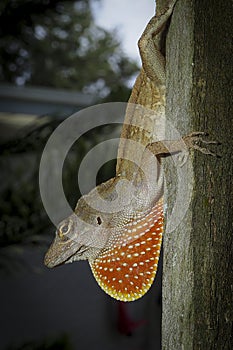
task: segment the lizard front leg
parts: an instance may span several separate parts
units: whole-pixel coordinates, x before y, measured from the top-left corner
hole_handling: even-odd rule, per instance
[[[204,145],[220,145],[219,141],[206,140],[202,137],[208,136],[208,133],[202,132],[193,132],[183,137],[179,140],[167,140],[155,142],[148,144],[146,148],[151,152],[158,158],[165,157],[182,152],[182,151],[194,149],[199,151],[204,154],[219,157],[221,156],[211,150]]]

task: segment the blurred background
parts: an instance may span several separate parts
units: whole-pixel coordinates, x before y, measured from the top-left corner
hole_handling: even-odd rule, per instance
[[[152,288],[141,300],[128,304],[115,301],[102,292],[92,276],[87,262],[76,263],[49,270],[43,266],[43,256],[54,235],[55,228],[48,218],[41,202],[38,181],[38,172],[41,155],[46,142],[53,131],[65,118],[82,109],[97,103],[127,101],[132,85],[139,70],[140,62],[137,50],[137,41],[147,22],[154,12],[154,1],[145,5],[145,1],[89,0],[70,1],[52,0],[2,0],[0,4],[0,186],[0,326],[0,349],[119,349],[135,350],[160,349],[160,325],[161,303],[160,270]],[[80,195],[77,180],[77,173],[80,163],[87,152],[98,143],[113,137],[119,137],[120,127],[113,124],[93,129],[81,137],[71,149],[64,164],[63,183],[67,199],[73,209]],[[114,176],[115,160],[105,164],[97,173],[97,184]]]

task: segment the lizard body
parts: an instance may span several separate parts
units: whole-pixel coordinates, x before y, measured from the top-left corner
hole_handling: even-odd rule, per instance
[[[65,263],[87,259],[98,283],[105,292],[118,300],[131,301],[140,298],[148,291],[156,275],[161,245],[163,229],[163,197],[162,172],[160,168],[160,162],[157,163],[157,172],[148,185],[141,170],[141,165],[147,167],[153,174],[153,165],[147,149],[155,155],[169,153],[164,144],[159,142],[156,133],[158,119],[165,116],[165,61],[161,51],[161,42],[163,31],[175,5],[176,0],[171,0],[165,10],[152,18],[139,41],[139,46],[143,67],[134,85],[127,109],[119,146],[116,170],[116,176],[95,188],[88,194],[80,198],[73,214],[58,225],[55,238],[45,257],[45,263],[49,268]],[[200,133],[195,133],[182,139],[189,148],[198,148],[205,153],[212,154],[208,150],[198,147],[195,142]],[[139,163],[135,164],[130,161],[132,153],[136,149],[131,147],[130,141],[142,144],[142,151],[138,154]],[[171,148],[172,152],[178,152],[181,146],[178,140]],[[117,198],[118,207],[113,206]],[[144,107],[143,112],[140,106]]]

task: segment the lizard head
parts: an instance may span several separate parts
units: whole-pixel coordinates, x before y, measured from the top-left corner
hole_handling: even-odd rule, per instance
[[[75,213],[69,217],[62,221],[57,227],[54,240],[48,250],[45,256],[44,262],[46,266],[51,268],[65,263],[70,263],[77,260],[82,260],[87,259],[97,251],[93,245],[90,240],[93,232],[95,231],[95,227],[89,227],[89,225],[81,222],[81,221]],[[98,230],[97,226],[96,230]]]
[[[66,263],[70,263],[79,260],[90,260],[94,259],[105,245],[107,238],[106,222],[103,222],[102,215],[99,213],[92,213],[88,210],[88,217],[86,221],[84,215],[81,216],[81,210],[80,210],[84,200],[81,198],[80,202],[79,215],[77,211],[61,222],[57,227],[54,240],[46,253],[44,262],[46,266],[51,268]]]
[[[110,204],[114,191],[112,191],[114,179],[112,179],[98,186],[87,195],[81,197],[78,202],[73,214],[59,223],[55,234],[55,238],[45,256],[44,262],[46,266],[51,268],[66,263],[70,263],[79,260],[87,260],[92,261],[104,247],[111,231],[110,223],[114,215],[113,215],[111,211],[106,211],[106,205]],[[105,202],[105,211],[103,206]]]

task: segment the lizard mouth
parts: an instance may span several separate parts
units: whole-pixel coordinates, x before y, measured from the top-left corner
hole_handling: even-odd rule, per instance
[[[44,259],[44,264],[49,268],[51,268],[59,266],[68,263],[70,263],[76,260],[80,260],[83,253],[87,250],[88,250],[88,247],[82,245],[77,248],[79,249],[74,249],[72,253],[67,255],[69,248],[65,247],[66,248],[64,251],[64,247],[63,245],[59,252],[58,250],[58,246],[54,247],[53,243],[50,248],[47,252]]]
[[[71,255],[65,260],[60,264],[59,265],[70,263],[71,263],[76,260],[80,260],[80,258],[84,252],[88,250],[88,247],[84,246],[80,246],[78,250]]]

